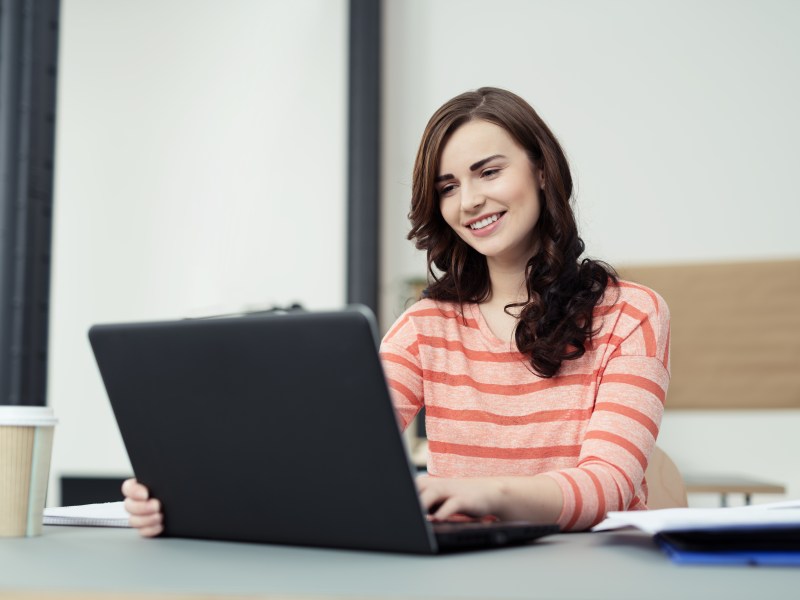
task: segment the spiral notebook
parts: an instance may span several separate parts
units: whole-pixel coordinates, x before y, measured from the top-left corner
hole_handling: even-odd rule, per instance
[[[125,509],[122,501],[117,502],[99,503],[83,505],[60,507],[49,507],[44,509],[43,518],[43,525],[82,526],[113,527],[129,527],[129,515]]]

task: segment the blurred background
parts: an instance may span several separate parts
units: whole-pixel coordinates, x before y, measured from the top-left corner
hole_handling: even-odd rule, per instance
[[[339,307],[347,302],[348,102],[350,4],[344,0],[139,0],[61,0],[56,129],[48,399],[60,420],[55,439],[49,505],[58,504],[62,476],[125,477],[131,470],[85,335],[90,325],[100,322],[174,318],[262,308],[298,302],[309,308]],[[454,94],[486,85],[509,88],[528,100],[556,133],[569,156],[576,184],[576,210],[588,254],[619,267],[800,260],[800,204],[794,175],[800,159],[800,77],[800,4],[789,0],[494,0],[384,0],[379,29],[380,136],[378,245],[358,251],[378,257],[377,306],[383,331],[407,307],[414,283],[425,277],[425,258],[406,240],[412,165],[421,133],[431,113]],[[763,409],[761,397],[748,406],[684,406],[667,410],[659,442],[683,472],[748,475],[785,485],[786,495],[754,496],[755,502],[800,496],[800,389],[794,401]],[[718,495],[692,494],[691,505],[717,505]]]

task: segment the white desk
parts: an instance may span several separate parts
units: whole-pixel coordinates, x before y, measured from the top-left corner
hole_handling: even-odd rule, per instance
[[[751,567],[706,567],[673,565],[656,547],[650,538],[637,532],[564,534],[547,537],[524,547],[432,557],[178,539],[141,540],[133,530],[91,528],[45,527],[44,536],[35,539],[0,539],[0,599],[33,598],[97,598],[108,595],[133,600],[177,594],[179,598],[214,595],[272,598],[493,598],[606,598],[610,599],[685,598],[780,598],[795,597],[800,587],[800,569]]]

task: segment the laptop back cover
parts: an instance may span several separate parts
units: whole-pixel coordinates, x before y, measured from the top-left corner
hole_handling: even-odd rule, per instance
[[[88,334],[136,476],[161,500],[165,512],[164,535],[174,536],[429,553],[437,549],[423,515],[377,353],[374,320],[366,311],[354,309],[336,312],[96,326]]]

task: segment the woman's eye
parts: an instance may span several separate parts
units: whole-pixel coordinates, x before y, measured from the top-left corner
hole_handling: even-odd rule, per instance
[[[442,196],[446,196],[453,192],[455,189],[455,184],[449,184],[440,188],[439,194]]]
[[[495,176],[500,173],[500,169],[498,168],[489,168],[484,170],[481,174],[482,177],[486,178],[490,178]]]

